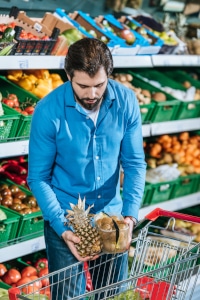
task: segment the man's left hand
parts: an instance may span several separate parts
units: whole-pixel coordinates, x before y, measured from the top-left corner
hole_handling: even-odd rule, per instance
[[[135,223],[131,217],[128,216],[124,218],[124,222],[129,225],[129,236],[127,248],[128,250],[131,244],[132,238],[132,232],[135,225]]]

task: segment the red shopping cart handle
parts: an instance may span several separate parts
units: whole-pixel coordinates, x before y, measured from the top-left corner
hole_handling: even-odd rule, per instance
[[[159,208],[157,208],[155,209],[145,216],[145,219],[152,221],[154,221],[160,217],[162,216],[167,217],[178,219],[185,221],[187,221],[195,223],[200,223],[200,217],[190,215],[186,214],[184,214],[176,212],[167,211]]]

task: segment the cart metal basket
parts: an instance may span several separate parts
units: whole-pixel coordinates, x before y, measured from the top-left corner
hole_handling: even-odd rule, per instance
[[[25,299],[34,299],[65,300],[69,299],[94,300],[104,299],[123,300],[154,300],[191,299],[200,273],[200,244],[194,241],[194,236],[175,230],[176,219],[188,222],[199,224],[200,218],[194,216],[167,211],[157,208],[147,215],[138,225],[138,232],[136,237],[133,237],[131,248],[133,253],[128,252],[117,254],[102,254],[97,260],[93,261],[93,265],[80,262],[65,268],[24,285],[9,289],[9,300]],[[129,270],[128,277],[120,282],[117,278],[120,272],[115,270],[116,262],[127,258],[128,254]],[[63,292],[65,284],[69,287],[69,294],[65,296]],[[39,284],[42,278],[46,283],[41,287]],[[77,283],[76,286],[71,285],[74,277]],[[80,290],[79,294],[75,293],[75,288]],[[84,292],[81,291],[84,284]],[[102,283],[97,286],[98,281]]]

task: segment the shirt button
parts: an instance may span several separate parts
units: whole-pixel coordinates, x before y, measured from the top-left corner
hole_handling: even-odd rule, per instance
[[[99,181],[101,179],[98,175],[97,180]]]
[[[101,195],[98,195],[98,198],[101,198]]]
[[[94,135],[94,140],[96,137],[96,135]]]
[[[99,156],[94,157],[96,158],[97,161],[99,158]]]
[[[89,116],[86,116],[86,119],[89,119]]]

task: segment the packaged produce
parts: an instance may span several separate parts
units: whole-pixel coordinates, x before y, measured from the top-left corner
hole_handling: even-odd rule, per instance
[[[119,253],[123,252],[127,250],[127,246],[129,234],[129,228],[128,224],[125,223],[123,217],[121,216],[110,216],[104,213],[100,213],[95,216],[95,222],[97,226],[102,242],[103,246],[102,250],[106,253]]]

